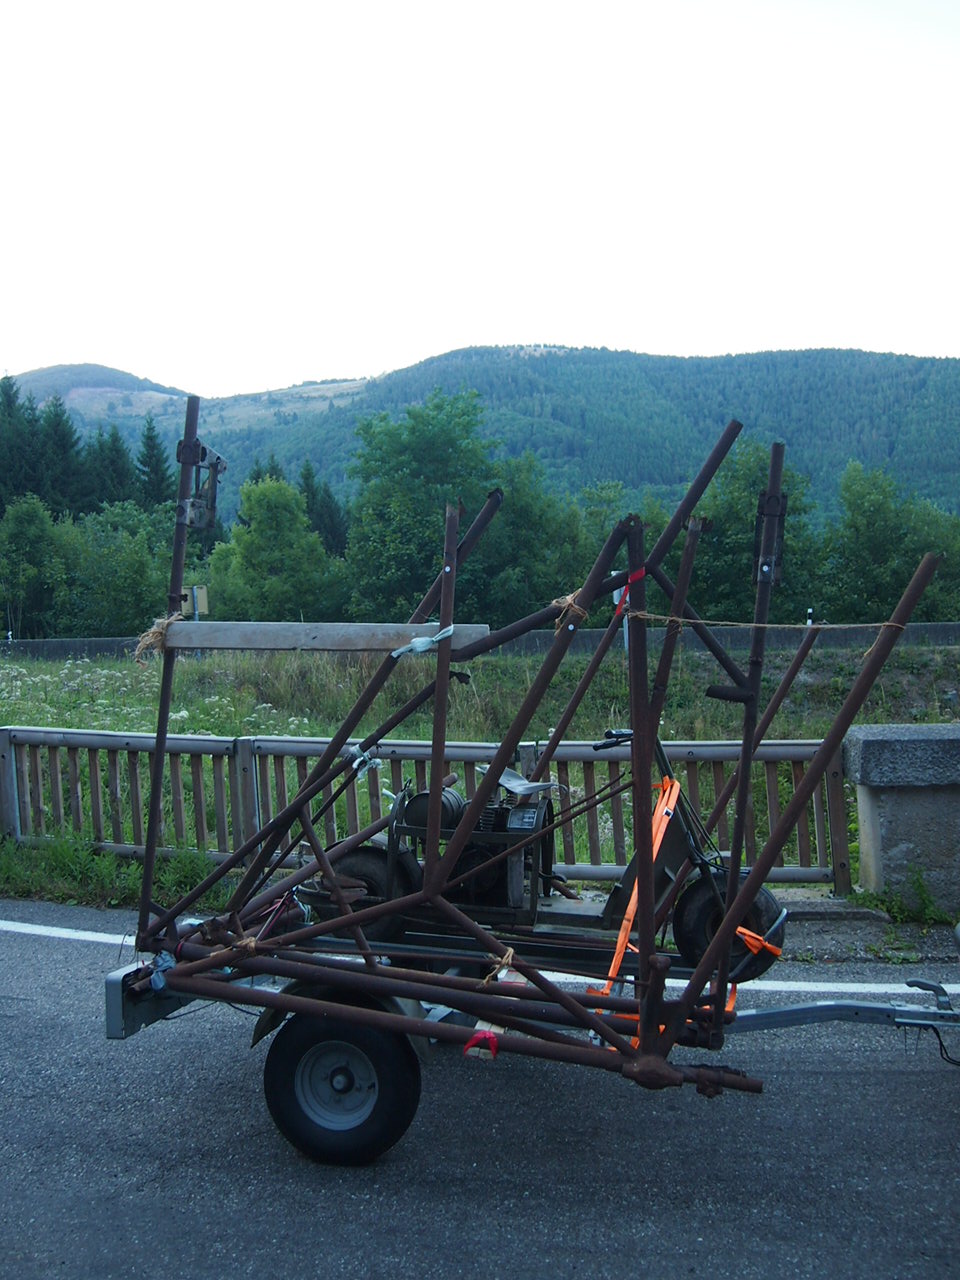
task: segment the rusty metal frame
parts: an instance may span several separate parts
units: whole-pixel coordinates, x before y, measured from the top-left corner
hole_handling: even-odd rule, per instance
[[[646,553],[640,518],[628,516],[614,527],[578,590],[459,650],[461,662],[491,651],[518,635],[553,624],[555,636],[492,762],[452,833],[441,833],[441,814],[447,702],[453,671],[449,634],[436,643],[434,678],[359,744],[363,754],[431,697],[434,701],[433,741],[422,884],[396,898],[358,908],[338,880],[336,862],[387,827],[387,817],[327,848],[315,828],[330,795],[314,813],[316,799],[352,769],[358,757],[347,741],[388,681],[400,657],[386,655],[330,744],[291,801],[176,903],[162,908],[152,898],[175,649],[164,650],[137,942],[146,959],[124,979],[129,1000],[202,998],[249,1005],[280,1014],[334,1015],[344,1021],[466,1046],[473,1028],[427,1018],[399,1001],[438,1005],[495,1025],[499,1050],[615,1071],[649,1089],[691,1083],[710,1095],[727,1088],[757,1092],[762,1083],[730,1068],[670,1062],[675,1044],[718,1050],[733,1014],[726,1007],[732,942],[769,872],[936,568],[938,557],[926,555],[869,654],[833,725],[743,884],[739,876],[751,759],[817,635],[807,628],[797,654],[762,717],[758,705],[778,530],[782,522],[782,446],[773,446],[766,492],[761,500],[758,580],[750,659],[743,672],[687,600],[700,526],[694,508],[742,429],[735,420],[724,430],[654,547]],[[532,928],[483,923],[448,894],[477,871],[458,866],[473,830],[589,610],[616,588],[627,588],[631,772],[619,789],[632,789],[638,904],[634,929],[636,970],[626,977],[628,993],[601,995],[589,984],[608,945],[594,933],[570,945],[573,955],[549,967],[569,970],[572,986],[544,968]],[[654,899],[651,789],[658,725],[681,624],[692,627],[733,683],[710,691],[744,707],[740,761],[734,781],[736,801],[725,913],[711,943],[677,999],[665,995],[671,959],[656,950],[656,936],[674,899],[658,909]],[[457,570],[496,513],[502,495],[495,491],[458,544],[459,512],[447,508],[441,571],[409,621],[422,624],[438,609],[440,637],[454,624]],[[171,616],[179,605],[191,487],[198,456],[198,400],[190,398],[187,409],[169,599]],[[614,617],[531,774],[541,780],[584,693],[620,627],[619,613]],[[646,582],[655,581],[670,601],[667,636],[650,686],[646,640]],[[296,889],[318,875],[330,886],[335,915],[310,922],[298,908]],[[394,917],[432,922],[429,942],[372,941],[369,929]],[[224,913],[199,921],[187,916],[204,893],[233,871],[241,875]],[[308,848],[307,862],[293,873],[280,873],[283,851],[296,839]],[[662,567],[685,525],[687,533],[675,584]],[[481,963],[478,977],[456,971],[465,954]],[[524,847],[522,839],[490,857],[490,864]],[[622,547],[626,547],[627,569],[612,569]],[[507,968],[523,982],[494,980]],[[288,983],[283,990],[249,979]]]

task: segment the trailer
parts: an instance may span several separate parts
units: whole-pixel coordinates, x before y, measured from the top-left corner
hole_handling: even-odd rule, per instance
[[[253,1042],[272,1036],[263,1071],[267,1105],[282,1134],[313,1159],[347,1165],[372,1161],[400,1139],[418,1110],[422,1064],[442,1045],[475,1055],[518,1054],[613,1072],[650,1090],[692,1084],[702,1094],[762,1090],[762,1081],[708,1059],[736,1032],[839,1017],[931,1030],[949,1058],[940,1032],[960,1024],[943,989],[929,983],[936,1007],[826,1004],[736,1013],[736,987],[765,973],[780,955],[787,918],[765,880],[937,567],[937,556],[925,556],[873,645],[832,726],[752,866],[743,865],[751,762],[820,630],[806,626],[797,654],[765,709],[760,704],[767,620],[780,569],[787,500],[782,491],[783,445],[774,445],[755,521],[755,603],[749,662],[742,668],[687,599],[701,527],[695,507],[742,429],[735,420],[723,432],[653,547],[646,549],[642,520],[629,514],[611,530],[583,584],[495,632],[456,621],[456,575],[502,504],[495,490],[462,535],[458,508],[447,507],[440,571],[407,624],[191,623],[180,618],[187,533],[212,521],[223,460],[198,440],[199,401],[191,396],[178,453],[180,479],[167,614],[141,642],[161,653],[162,670],[134,963],[106,977],[107,1036],[121,1039],[195,1001],[225,1001],[259,1010]],[[221,647],[287,650],[365,649],[384,655],[366,687],[295,795],[176,902],[155,901],[166,739],[177,653]],[[708,816],[691,806],[657,737],[681,626],[697,634],[726,679],[705,692],[743,708],[739,765]],[[469,662],[528,632],[552,625],[553,639],[489,767],[467,795],[445,765],[450,682],[468,680]],[[597,737],[596,750],[629,749],[629,767],[619,781],[577,798],[561,794],[549,766],[591,681],[622,629],[628,639],[629,723]],[[378,744],[428,701],[434,709],[428,786],[405,783],[388,812],[350,836],[325,841],[324,817],[353,778],[379,764]],[[633,807],[633,854],[622,878],[602,901],[583,901],[554,858],[556,832],[616,794]],[[518,746],[586,616],[619,592],[600,644],[536,761],[518,772]],[[397,708],[388,704],[389,678],[402,661],[430,669],[421,690]],[[655,665],[647,650],[648,585],[665,599],[666,636]],[[728,850],[716,847],[715,825],[732,796],[735,810]],[[225,909],[205,916],[196,905],[218,883],[230,889]],[[357,728],[376,702],[386,705],[377,729],[360,735]],[[675,581],[663,566],[683,534]],[[679,1048],[702,1051],[703,1062],[677,1061]]]

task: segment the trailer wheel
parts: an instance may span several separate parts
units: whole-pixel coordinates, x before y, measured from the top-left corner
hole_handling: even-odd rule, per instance
[[[389,898],[387,851],[374,846],[360,848],[344,855],[335,865],[335,872],[362,881],[365,887],[365,896],[353,904],[358,910]],[[399,914],[386,914],[379,919],[364,926],[364,933],[371,942],[397,941],[403,934],[403,922]],[[402,860],[397,867],[397,882],[395,888],[395,896],[403,896],[413,891],[412,877],[408,866]]]
[[[330,1164],[357,1165],[371,1162],[400,1140],[415,1115],[420,1100],[421,1080],[419,1060],[406,1037],[381,1029],[353,1024],[336,1018],[294,1015],[280,1028],[270,1046],[264,1066],[264,1089],[268,1108],[277,1127],[292,1144],[312,1159]]]
[[[680,895],[674,911],[673,924],[674,939],[684,963],[695,968],[712,940],[723,917],[727,878],[724,872],[712,872],[712,881],[702,875]],[[777,957],[765,948],[755,955],[736,937],[731,950],[731,973],[738,970],[736,980],[742,982],[755,979],[768,970]],[[782,913],[774,894],[762,887],[743,922],[745,928],[764,937],[773,927]],[[785,929],[782,922],[768,940],[774,947],[782,946]]]

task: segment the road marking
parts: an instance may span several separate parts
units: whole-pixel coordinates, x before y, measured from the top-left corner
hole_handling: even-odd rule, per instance
[[[134,934],[116,935],[99,932],[40,925],[4,920],[0,920],[0,932],[7,932],[93,943],[109,944],[114,946],[133,945]]]
[[[741,992],[760,991],[782,994],[818,995],[838,992],[859,995],[896,996],[916,996],[925,994],[907,986],[905,982],[895,983],[825,981],[797,981],[770,979],[758,979],[742,985]],[[121,935],[12,921],[0,919],[0,931],[81,942],[133,947],[134,933]],[[570,981],[570,974],[544,972],[544,976],[555,981]],[[949,995],[960,995],[960,984],[942,984]],[[667,978],[667,987],[682,988],[686,985],[684,980]],[[931,971],[935,962],[930,962]]]
[[[740,989],[741,993],[755,990],[781,993],[805,993],[812,994],[829,992],[846,991],[867,995],[913,995],[924,994],[915,988],[909,987],[905,982],[891,984],[864,982],[852,982],[848,983],[811,981],[806,982],[770,979],[758,979],[745,984]],[[942,984],[947,994],[960,995],[960,984]]]

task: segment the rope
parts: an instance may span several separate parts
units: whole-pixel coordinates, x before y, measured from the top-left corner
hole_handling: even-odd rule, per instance
[[[140,635],[134,654],[135,661],[140,665],[145,665],[141,657],[146,653],[152,651],[163,652],[165,648],[165,640],[167,629],[172,623],[182,621],[184,616],[178,612],[168,616],[157,618],[149,629]]]
[[[514,948],[507,948],[504,955],[498,958],[494,967],[486,976],[482,982],[482,986],[487,986],[491,983],[498,977],[500,973],[508,969],[512,966],[514,958]]]
[[[560,631],[572,615],[583,621],[588,616],[586,611],[576,603],[579,590],[566,596],[557,598],[551,601],[552,606],[559,608],[561,611],[555,623],[555,633]]]
[[[756,624],[752,622],[698,618],[696,623],[709,627],[748,627],[758,626],[763,629],[773,630],[805,631],[811,625],[815,625],[819,630],[846,631],[864,628],[882,628],[891,627],[903,632],[905,625],[889,621],[842,624],[833,624],[818,622],[814,624],[802,623],[770,623]],[[626,616],[638,618],[642,620],[668,623],[673,622],[692,626],[694,620],[673,615],[656,614],[645,610],[629,610]]]

